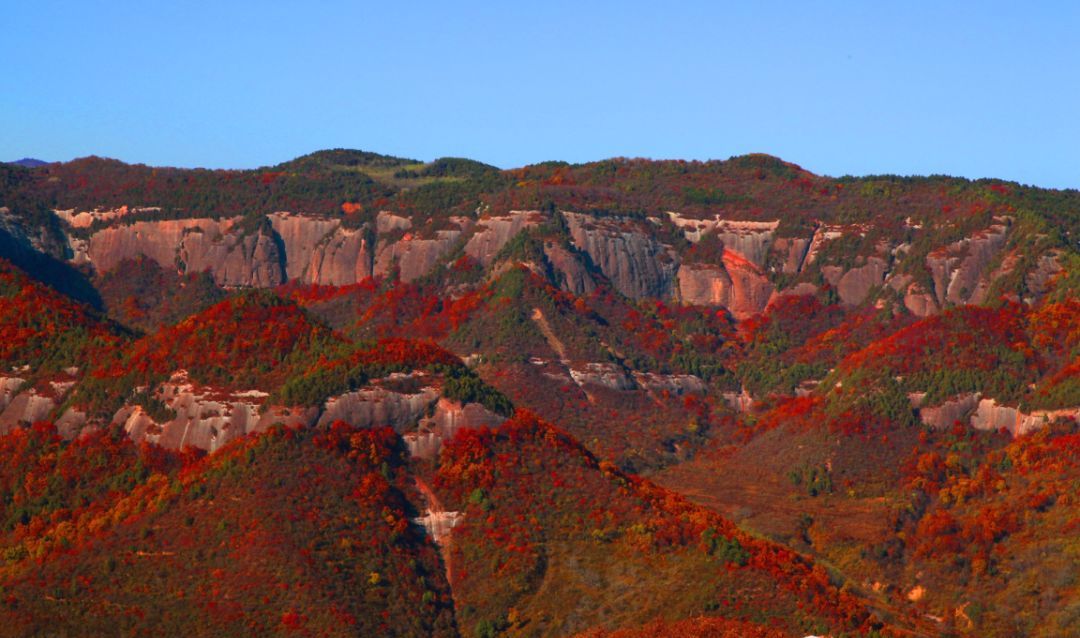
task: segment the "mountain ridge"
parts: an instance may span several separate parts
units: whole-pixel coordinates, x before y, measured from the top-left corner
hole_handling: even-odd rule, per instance
[[[156,168],[95,158],[28,168],[0,164],[0,439],[26,462],[12,467],[12,495],[0,582],[14,597],[0,611],[32,629],[66,606],[103,627],[111,616],[96,592],[120,594],[136,628],[152,630],[155,612],[186,628],[203,620],[238,634],[241,621],[268,633],[383,633],[487,636],[751,631],[766,635],[1058,635],[1079,629],[1069,565],[1074,464],[1068,461],[1080,424],[1080,193],[943,177],[823,177],[760,153],[707,163],[614,158],[585,164],[550,162],[507,170],[456,157],[425,162],[336,148],[254,171]],[[187,521],[226,546],[250,531],[270,554],[296,548],[305,559],[281,564],[308,593],[304,603],[271,612],[261,600],[285,600],[245,580],[267,568],[254,554],[191,553],[154,576],[139,560],[161,552],[188,552]],[[138,601],[142,578],[168,593],[206,568],[240,589],[224,598],[205,581],[190,608]],[[362,500],[346,514],[381,532],[343,531],[303,504],[309,497],[332,509],[345,497]],[[416,564],[387,569],[356,564],[355,542],[409,552]],[[277,506],[335,531],[297,537],[273,517]],[[328,493],[289,481],[317,458]],[[68,477],[83,460],[100,470],[82,483],[41,476]],[[99,568],[81,548],[97,546],[116,564]],[[388,591],[407,591],[413,615],[386,597]],[[38,558],[49,577],[44,585],[27,576]],[[1032,556],[1039,543],[1057,548],[1054,556]],[[328,603],[329,591],[347,598],[347,608]],[[66,568],[82,580],[56,584]],[[182,530],[167,535],[155,516]]]

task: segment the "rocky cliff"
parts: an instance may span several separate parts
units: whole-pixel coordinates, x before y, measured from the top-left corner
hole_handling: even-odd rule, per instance
[[[744,319],[765,310],[774,291],[773,285],[758,266],[738,253],[725,247],[720,264],[685,264],[678,270],[678,290],[681,301],[688,304],[726,307],[736,319]]]
[[[1006,430],[1014,436],[1021,436],[1042,428],[1058,418],[1080,420],[1080,406],[1055,410],[1038,410],[1026,413],[1016,407],[1002,405],[992,398],[983,398],[980,393],[968,393],[935,406],[919,408],[920,417],[923,423],[938,429],[945,429],[958,422],[966,424],[976,429],[993,431]],[[918,406],[922,399],[918,396],[912,396],[913,403]]]
[[[238,438],[276,426],[297,427],[326,427],[339,420],[356,427],[391,426],[403,434],[416,455],[430,458],[437,454],[442,441],[451,437],[461,428],[499,425],[504,419],[478,404],[462,404],[441,398],[437,380],[419,376],[396,374],[386,380],[391,383],[405,379],[431,383],[411,392],[402,392],[383,386],[380,380],[364,388],[329,398],[322,406],[305,408],[270,405],[266,403],[266,393],[258,391],[224,392],[213,388],[197,386],[188,380],[186,372],[178,371],[166,382],[159,385],[153,394],[173,416],[158,421],[139,405],[129,404],[120,409],[111,421],[122,427],[134,441],[151,441],[166,448],[179,449],[187,446],[213,451]],[[46,415],[57,406],[54,399],[44,400],[29,392],[24,392],[11,401],[10,409],[24,415],[32,408]],[[74,436],[86,421],[68,423],[69,436]]]
[[[437,230],[434,238],[421,238],[408,233],[398,241],[380,240],[377,246],[373,274],[379,276],[387,276],[396,271],[402,281],[409,282],[420,278],[432,271],[454,247],[463,234],[463,230]]]
[[[1017,256],[1004,254],[1012,219],[999,216],[985,229],[926,253],[924,265],[902,267],[910,253],[911,241],[881,239],[875,248],[838,260],[834,254],[819,264],[819,255],[837,240],[868,236],[871,224],[815,224],[778,235],[780,220],[733,220],[720,217],[694,218],[676,212],[645,218],[564,212],[566,236],[543,238],[544,258],[558,285],[579,296],[596,291],[601,273],[617,291],[633,299],[651,298],[726,308],[739,320],[763,311],[776,293],[818,291],[822,280],[831,285],[845,305],[862,305],[880,288],[896,294],[911,313],[926,317],[949,305],[984,302],[993,282],[1019,268]],[[372,276],[398,276],[404,281],[417,281],[463,253],[490,268],[499,252],[517,235],[549,221],[550,214],[534,210],[512,210],[503,214],[451,217],[436,223],[386,211],[379,212],[374,220],[347,227],[341,218],[279,211],[268,215],[262,225],[241,218],[127,221],[126,216],[157,209],[122,209],[57,212],[72,228],[87,229],[93,222],[112,224],[87,235],[72,236],[66,249],[72,261],[105,272],[142,253],[167,268],[185,272],[210,271],[218,284],[231,287],[271,287],[290,280],[323,285],[349,285]],[[1038,296],[1061,268],[1054,253],[1033,260],[1024,276],[1030,295]],[[721,245],[720,257],[691,257],[687,249],[709,234]],[[909,274],[925,267],[931,276],[924,281]],[[916,234],[925,230],[914,223],[907,230]],[[21,230],[23,244],[36,246]]]
[[[672,297],[675,289],[675,277],[679,264],[678,256],[675,251],[654,239],[648,229],[642,226],[640,222],[626,218],[600,218],[568,212],[565,216],[574,245],[589,256],[591,260],[612,283],[616,290],[631,298],[654,297],[664,299]]]
[[[491,264],[498,253],[511,239],[528,228],[534,227],[543,222],[544,218],[539,211],[511,211],[505,216],[485,216],[478,221],[474,232],[465,245],[464,252],[486,266]]]
[[[984,300],[990,284],[986,276],[986,271],[1004,246],[1009,228],[1005,220],[966,238],[931,252],[926,258],[926,265],[932,274],[936,299],[939,306],[948,302],[953,304],[980,303]]]

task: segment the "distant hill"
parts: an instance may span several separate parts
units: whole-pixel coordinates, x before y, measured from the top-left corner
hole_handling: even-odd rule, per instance
[[[24,158],[8,163],[22,166],[28,168],[34,168],[48,164],[48,162],[34,158]]]

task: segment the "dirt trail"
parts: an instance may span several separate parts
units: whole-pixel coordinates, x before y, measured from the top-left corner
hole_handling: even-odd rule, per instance
[[[555,334],[543,313],[539,308],[534,308],[531,317],[538,327],[549,345],[558,355],[563,362],[568,361],[565,345],[561,342]]]

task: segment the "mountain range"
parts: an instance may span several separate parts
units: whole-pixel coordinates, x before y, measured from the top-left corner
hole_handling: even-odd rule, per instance
[[[1080,416],[1080,192],[947,177],[824,177],[765,154],[698,163],[620,158],[584,164],[552,162],[505,170],[458,157],[427,162],[336,148],[255,170],[175,169],[90,157],[63,163],[0,163],[0,444],[7,460],[0,469],[0,634],[618,636],[1059,636],[1080,634],[1080,544],[1077,539]]]

